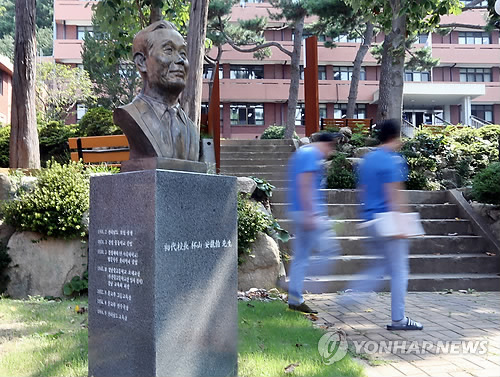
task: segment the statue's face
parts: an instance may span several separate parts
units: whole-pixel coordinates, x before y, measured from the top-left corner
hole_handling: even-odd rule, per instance
[[[152,34],[153,41],[152,46],[149,51],[149,55],[146,59],[146,66],[149,85],[158,87],[163,90],[172,91],[182,91],[185,86],[189,68],[189,63],[187,59],[187,53],[185,40],[177,31],[169,29],[158,29]]]

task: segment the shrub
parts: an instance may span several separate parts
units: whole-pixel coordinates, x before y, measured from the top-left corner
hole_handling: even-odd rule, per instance
[[[260,139],[282,139],[284,138],[285,130],[285,126],[274,125],[267,127],[264,131],[261,136]],[[296,140],[297,139],[299,138],[295,131],[293,136]]]
[[[64,295],[69,296],[73,295],[74,294],[79,294],[79,295],[88,291],[88,270],[83,273],[82,277],[78,276],[74,276],[71,280],[70,282],[66,283],[63,287],[63,291]]]
[[[8,168],[9,166],[9,154],[10,132],[10,126],[6,126],[4,127],[0,127],[0,167],[4,168]]]
[[[40,156],[42,163],[53,159],[60,163],[66,163],[70,161],[70,154],[68,146],[68,138],[78,136],[78,125],[65,125],[63,122],[52,121],[40,126],[39,129]]]
[[[116,126],[113,122],[113,111],[100,107],[89,109],[89,110],[82,118],[79,124],[80,130],[80,134],[83,136],[101,136],[106,135],[121,134],[123,133],[120,128]]]
[[[243,262],[245,255],[250,253],[251,249],[251,244],[256,240],[258,233],[264,231],[272,225],[272,220],[267,215],[260,211],[257,203],[250,200],[245,195],[239,195],[238,198],[237,210],[238,214],[238,260],[239,264]]]
[[[82,224],[82,217],[89,208],[89,175],[84,169],[83,164],[73,162],[66,165],[62,165],[54,161],[50,161],[45,169],[41,169],[37,175],[38,179],[33,190],[29,192],[20,192],[18,199],[4,204],[5,221],[13,226],[19,231],[32,231],[41,233],[42,235],[67,239],[85,235],[86,230]]]
[[[476,175],[473,181],[472,188],[472,192],[474,199],[478,201],[483,203],[496,204],[500,204],[500,162],[496,162],[491,164],[486,168],[480,172]]]
[[[347,159],[345,154],[341,153],[336,153],[333,157],[327,173],[327,187],[330,189],[351,189],[355,188],[356,184],[356,178],[351,163]]]

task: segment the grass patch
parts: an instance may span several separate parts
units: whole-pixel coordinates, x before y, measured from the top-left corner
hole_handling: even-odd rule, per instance
[[[80,298],[72,300],[50,301],[36,297],[26,300],[0,299],[0,376],[87,376],[88,322],[88,313],[77,314],[74,306],[87,307],[87,298]],[[312,327],[310,322],[301,314],[287,310],[285,303],[276,301],[271,303],[253,302],[239,302],[239,376],[363,376],[363,368],[348,355],[344,359],[329,366],[323,363],[317,349],[318,342],[324,331]],[[292,373],[285,373],[285,366],[299,364]]]
[[[349,354],[341,360],[331,365],[324,364],[318,351],[318,341],[325,332],[311,326],[311,322],[299,313],[287,310],[284,303],[277,301],[271,303],[251,302],[251,307],[245,302],[239,302],[239,376],[358,376],[363,376],[363,368],[351,358]],[[284,370],[287,365],[300,363],[292,373],[286,374]]]
[[[25,300],[0,299],[0,376],[87,376],[88,320],[87,313],[81,314],[76,313],[75,306],[87,306],[87,299],[83,298],[56,302],[37,297]]]

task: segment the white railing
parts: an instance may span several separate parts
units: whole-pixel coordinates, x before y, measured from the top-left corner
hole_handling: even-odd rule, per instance
[[[413,124],[408,121],[404,119],[403,120],[403,121],[401,129],[401,133],[403,137],[413,138],[414,137],[416,132],[416,128]]]
[[[474,128],[480,128],[486,125],[490,125],[493,124],[485,120],[479,118],[473,115],[471,115],[470,118],[470,126]]]

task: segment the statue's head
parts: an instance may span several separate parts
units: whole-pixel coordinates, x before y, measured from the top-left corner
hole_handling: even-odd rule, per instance
[[[133,41],[133,45],[132,49],[134,61],[140,73],[144,83],[144,88],[154,88],[155,90],[166,91],[174,93],[179,93],[183,90],[185,86],[189,68],[189,63],[187,59],[187,52],[186,43],[184,39],[173,24],[165,20],[161,20],[150,25],[136,34]]]

